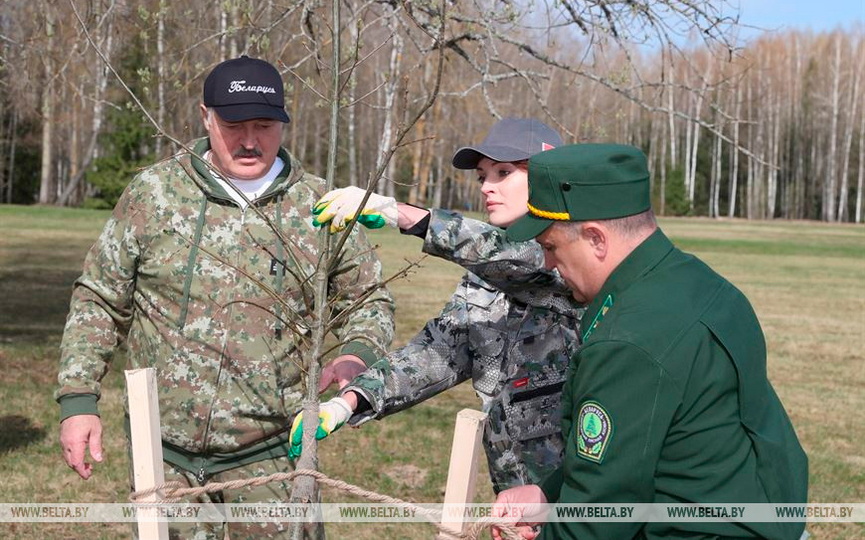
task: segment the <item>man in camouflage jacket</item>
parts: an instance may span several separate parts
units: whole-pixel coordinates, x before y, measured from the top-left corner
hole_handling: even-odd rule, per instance
[[[561,464],[563,445],[560,423],[561,391],[570,357],[579,349],[579,320],[584,310],[575,303],[558,273],[543,271],[543,252],[536,243],[508,243],[502,229],[443,210],[431,210],[422,251],[457,263],[469,270],[440,314],[429,322],[406,346],[391,352],[342,390],[341,396],[352,391],[364,400],[347,423],[356,425],[406,409],[470,378],[489,420],[483,440],[494,490],[537,482]]]
[[[228,478],[222,474],[248,467],[251,475],[292,468],[287,456],[287,433],[292,417],[301,409],[301,372],[307,359],[313,274],[319,262],[318,232],[311,224],[310,208],[324,188],[323,180],[304,172],[299,162],[279,145],[286,116],[281,102],[282,84],[276,69],[263,61],[244,58],[223,62],[212,71],[231,79],[267,79],[252,89],[279,87],[277,106],[249,90],[251,101],[223,106],[205,87],[202,116],[210,136],[192,143],[194,155],[183,152],[145,169],[131,181],[86,259],[82,276],[76,281],[61,348],[59,387],[55,395],[61,407],[61,443],[67,463],[85,479],[93,473],[83,454],[88,446],[93,459],[101,461],[101,425],[97,410],[101,381],[120,342],[126,340],[130,368],[156,367],[166,471],[193,485]],[[388,348],[393,334],[393,300],[381,282],[381,264],[360,230],[349,241],[329,277],[329,297],[334,313],[345,313],[334,330],[343,345],[339,359],[374,361]],[[271,171],[272,181],[260,194],[240,197],[225,177],[236,184],[246,171]],[[234,533],[231,539],[268,536],[270,532]],[[270,145],[254,143],[258,131],[267,131]],[[257,500],[247,492],[235,502]],[[238,108],[253,119],[237,116]],[[220,168],[217,159],[231,162]]]

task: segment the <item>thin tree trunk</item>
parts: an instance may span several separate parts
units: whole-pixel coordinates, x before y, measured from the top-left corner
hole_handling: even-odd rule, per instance
[[[7,169],[6,196],[6,202],[12,204],[13,189],[15,178],[15,168],[16,160],[15,160],[17,136],[18,112],[14,109],[11,113],[12,118],[10,123],[9,134],[10,145],[9,152],[9,164]],[[861,173],[860,175],[860,187],[861,185]],[[865,127],[865,122],[862,126]]]
[[[54,23],[52,9],[46,4],[45,16],[46,52],[43,56],[44,68],[44,80],[41,106],[42,124],[40,182],[40,186],[38,202],[43,205],[53,202],[54,184],[53,157],[53,136],[55,119],[54,106],[54,65],[52,59],[52,55],[54,39]]]
[[[311,326],[312,347],[306,360],[305,398],[303,402],[303,449],[297,463],[298,469],[318,470],[318,462],[316,432],[318,428],[319,408],[319,384],[321,367],[319,363],[326,334],[326,327],[329,319],[328,294],[328,285],[331,261],[330,250],[330,238],[325,226],[319,232],[318,244],[319,262],[313,277],[314,289],[314,314]],[[341,28],[340,2],[333,2],[331,33],[333,54],[331,64],[329,141],[324,190],[328,191],[332,188],[336,169],[336,159],[338,152],[340,93],[340,36]],[[316,502],[318,489],[315,479],[306,475],[294,479],[290,501],[307,503]],[[291,529],[292,540],[301,540],[304,535],[305,524],[301,522],[294,522]]]
[[[12,142],[11,134],[11,130],[6,130],[12,125],[12,111],[8,111],[9,115],[7,115],[6,99],[0,95],[0,203],[9,202],[5,198],[7,191],[7,173],[6,169],[7,153],[8,149]],[[4,122],[8,117],[9,123],[7,124]]]
[[[432,117],[429,123],[422,124],[419,120],[418,125],[421,129],[418,133],[417,138],[421,139],[417,144],[421,147],[420,158],[418,165],[418,175],[417,197],[414,204],[424,205],[427,204],[430,198],[430,184],[432,180],[433,150],[433,141],[430,133],[424,133],[426,126],[435,126],[439,125],[440,109],[437,102],[432,108]],[[429,81],[429,77],[425,77],[425,81]],[[425,87],[429,87],[429,83],[425,83]]]
[[[220,56],[219,60],[222,61],[227,59],[228,37],[228,16],[225,8],[224,9],[219,10],[219,27],[220,31],[219,46]]]
[[[425,172],[425,168],[422,163],[424,159],[424,143],[421,141],[415,143],[412,149],[412,166],[413,176],[412,185],[409,191],[408,204],[418,205],[424,198],[424,192],[426,185]],[[417,131],[417,138],[422,140],[425,135],[426,122],[423,118],[418,122]]]
[[[442,204],[442,196],[446,181],[443,162],[444,158],[442,152],[435,152],[436,158],[436,180],[433,186],[433,195],[431,207],[440,208]]]
[[[659,188],[660,210],[659,215],[665,215],[666,197],[667,171],[667,149],[668,139],[665,134],[661,136],[660,167],[660,184]],[[667,91],[672,91],[671,89]]]
[[[840,173],[840,190],[837,217],[838,223],[849,220],[848,200],[850,159],[851,153],[853,136],[855,129],[855,121],[859,107],[860,98],[859,95],[859,88],[861,72],[854,66],[853,82],[850,94],[849,106],[845,108],[850,112],[844,116],[848,119],[845,124],[843,147],[842,162]]]
[[[722,153],[723,149],[721,136],[716,133],[714,140],[714,145],[711,174],[710,183],[710,193],[709,216],[716,218],[720,216],[719,203],[720,182],[722,169]],[[716,114],[716,125],[719,132],[723,129],[720,124],[719,115]]]
[[[737,198],[738,194],[739,152],[740,119],[742,100],[741,88],[742,82],[736,84],[734,97],[735,101],[734,110],[734,119],[731,126],[733,131],[730,155],[731,161],[729,175],[729,195],[727,216],[731,218],[735,217]]]
[[[858,168],[854,223],[858,223],[862,222],[863,196],[863,183],[865,183],[865,110],[860,111],[860,121],[858,137]],[[865,40],[860,39],[859,50],[857,57],[857,73],[861,74],[865,67],[865,59],[862,58],[865,56]],[[860,96],[854,94],[853,99],[862,101]]]
[[[831,222],[835,220],[836,213],[837,175],[837,152],[838,125],[840,113],[840,82],[841,68],[840,64],[841,54],[841,36],[839,32],[834,41],[834,58],[832,66],[831,115],[829,137],[829,147],[826,159],[827,174],[823,192],[823,211],[822,220]]]
[[[668,87],[667,99],[668,115],[668,121],[670,148],[670,164],[675,170],[677,161],[676,144],[675,118],[673,113],[674,109],[674,96],[673,94],[675,90],[674,81],[675,69],[671,62],[669,71],[670,81]]]
[[[108,81],[108,71],[104,63],[100,62],[95,65],[95,74],[93,104],[93,111],[90,140],[84,153],[84,159],[77,171],[72,171],[72,176],[68,185],[58,198],[58,205],[69,205],[74,195],[79,189],[80,184],[90,165],[99,155],[99,147],[98,143],[104,118],[104,98]],[[100,49],[105,57],[110,60],[113,52],[114,34],[113,18],[107,18],[102,28],[104,39],[100,45]],[[165,125],[160,122],[160,126]],[[157,140],[161,140],[160,136]]]
[[[865,183],[865,110],[860,115],[859,138],[859,163],[857,183],[856,208],[855,215],[855,223],[861,223],[863,215],[862,211],[863,207],[863,183]]]
[[[805,83],[803,75],[803,59],[801,42],[799,36],[793,34],[793,49],[794,67],[791,79],[792,96],[789,102],[788,115],[790,119],[789,137],[791,142],[788,146],[790,155],[793,194],[790,200],[790,211],[786,217],[799,220],[805,216],[806,181],[804,168],[806,158],[803,147],[803,138],[806,134],[803,129],[804,115],[802,111],[802,103],[805,90]]]
[[[400,71],[400,59],[403,48],[403,38],[398,32],[393,33],[391,53],[387,77],[390,79],[383,85],[385,118],[378,149],[375,169],[378,170],[381,166],[387,150],[391,145],[393,137],[393,125],[394,117],[397,113],[394,106],[399,85]],[[394,190],[393,179],[395,163],[393,159],[388,162],[386,174],[379,180],[377,191],[388,196],[393,196]],[[391,10],[388,16],[391,22],[387,26],[394,29],[393,21],[395,13]]]
[[[356,68],[351,70],[347,91],[347,97],[349,105],[347,109],[347,141],[348,180],[350,186],[359,186],[359,181],[357,151],[357,132],[356,106],[355,102],[356,98],[356,88],[358,81]],[[349,25],[351,46],[356,52],[358,45],[358,27],[359,21],[351,21]],[[352,62],[358,62],[358,58],[354,58]]]
[[[686,167],[686,183],[688,190],[689,209],[693,212],[695,204],[695,196],[696,174],[698,153],[700,134],[700,124],[695,121],[692,126],[693,132],[691,144],[690,153]],[[713,63],[711,59],[707,59],[707,65],[700,90],[697,95],[693,114],[694,119],[699,119],[701,115],[703,103],[709,82],[713,69]]]
[[[779,158],[780,152],[780,97],[774,92],[770,90],[766,94],[768,97],[768,102],[765,107],[769,112],[769,120],[766,128],[768,132],[769,140],[770,164],[767,168],[766,217],[772,219],[775,215],[777,200]]]
[[[157,10],[157,56],[156,60],[157,66],[157,106],[156,117],[157,121],[160,126],[165,126],[166,107],[165,98],[166,65],[165,52],[165,13],[167,9],[165,0],[159,0]],[[157,136],[155,143],[155,153],[158,159],[162,157],[163,149],[163,136]]]

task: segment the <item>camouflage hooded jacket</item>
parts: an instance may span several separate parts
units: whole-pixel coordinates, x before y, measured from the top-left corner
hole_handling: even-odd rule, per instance
[[[356,425],[406,409],[470,378],[489,420],[483,438],[495,492],[514,486],[538,482],[560,465],[563,449],[560,421],[561,392],[569,359],[579,349],[579,321],[584,309],[576,305],[558,273],[543,271],[543,253],[537,242],[507,243],[502,229],[446,211],[433,210],[423,251],[453,261],[468,269],[446,307],[405,346],[390,353],[355,379],[343,391],[355,391],[368,401],[373,409],[354,415],[348,423]]]
[[[311,225],[311,209],[324,187],[321,179],[304,172],[298,161],[281,148],[278,155],[286,165],[267,191],[251,205],[242,210],[213,179],[206,164],[185,152],[147,168],[132,180],[116,206],[101,235],[87,255],[82,275],[75,283],[61,348],[58,398],[62,418],[78,414],[95,414],[101,380],[120,340],[126,338],[131,368],[155,367],[157,371],[163,442],[192,454],[233,453],[286,431],[294,413],[301,408],[301,363],[304,356],[313,295],[311,277],[319,260],[316,229]],[[393,331],[393,300],[381,283],[381,264],[360,230],[350,240],[329,279],[329,295],[334,314],[344,314],[334,328],[345,353],[353,353],[370,362],[381,356],[391,342]],[[196,140],[195,153],[202,156],[209,148],[208,139]],[[360,301],[360,309],[348,309]]]

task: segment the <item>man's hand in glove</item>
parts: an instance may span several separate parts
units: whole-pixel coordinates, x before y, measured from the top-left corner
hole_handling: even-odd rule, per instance
[[[351,407],[347,401],[340,397],[336,397],[328,401],[320,404],[319,413],[319,422],[316,433],[316,439],[320,440],[326,437],[338,429],[349,419],[353,412]],[[299,458],[302,452],[303,428],[303,412],[296,414],[289,437],[290,447],[288,455],[293,460]]]
[[[367,191],[357,187],[351,186],[330,191],[317,201],[313,208],[314,219],[313,224],[318,227],[330,223],[330,233],[343,231],[357,214],[361,203]],[[376,229],[386,226],[397,227],[399,217],[396,199],[389,197],[385,197],[372,192],[357,219],[359,223],[370,229]]]

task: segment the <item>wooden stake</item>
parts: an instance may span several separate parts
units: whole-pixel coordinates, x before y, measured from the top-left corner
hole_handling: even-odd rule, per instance
[[[125,371],[127,388],[130,420],[134,487],[135,492],[165,484],[161,440],[159,411],[155,370],[150,368]],[[167,522],[145,519],[144,513],[138,513],[138,532],[140,540],[169,540]],[[157,494],[147,497],[143,502],[158,501]]]
[[[457,414],[444,502],[446,507],[441,524],[458,531],[465,532],[466,528],[465,513],[466,504],[473,504],[476,490],[476,483],[478,468],[478,456],[481,450],[481,439],[485,426],[487,414],[471,409],[463,409]],[[441,534],[436,537],[442,539],[449,538]]]

